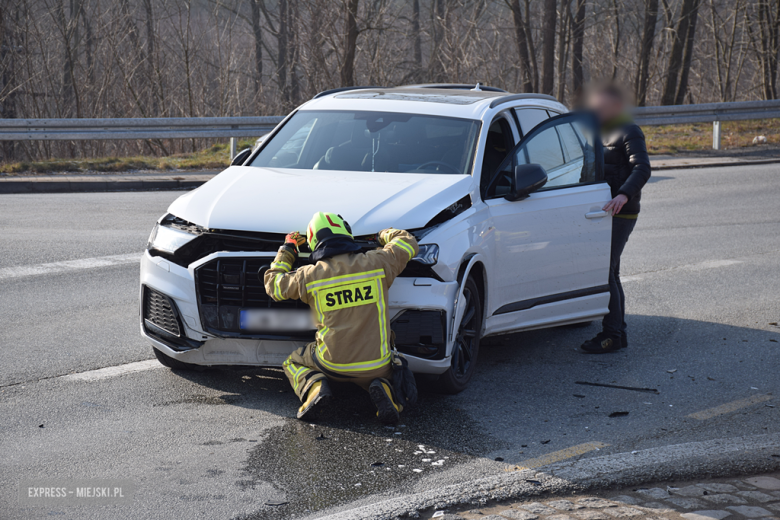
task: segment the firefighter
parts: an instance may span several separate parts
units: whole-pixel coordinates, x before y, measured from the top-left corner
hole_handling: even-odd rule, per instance
[[[317,212],[309,223],[306,238],[297,232],[287,235],[274,261],[264,275],[266,292],[276,301],[299,299],[310,306],[317,326],[316,340],[292,353],[282,366],[302,404],[296,413],[299,419],[332,397],[328,380],[353,382],[368,391],[380,421],[389,424],[397,422],[403,407],[396,396],[390,381],[392,377],[392,332],[389,326],[387,293],[394,279],[418,252],[418,246],[414,237],[406,231],[391,229],[382,230],[377,237],[380,248],[366,252],[354,241],[349,224],[338,214]],[[312,264],[291,270],[298,257],[298,250],[308,239]]]

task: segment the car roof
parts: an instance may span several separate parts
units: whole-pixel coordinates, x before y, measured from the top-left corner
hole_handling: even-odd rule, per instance
[[[360,87],[348,89],[336,89],[322,93],[300,107],[300,110],[328,110],[377,111],[414,113],[473,119],[481,119],[486,112],[506,102],[527,100],[536,105],[553,108],[559,108],[563,106],[553,97],[540,94],[513,94],[489,87],[485,90],[469,90],[466,85],[422,85],[414,86],[383,88],[385,87]]]

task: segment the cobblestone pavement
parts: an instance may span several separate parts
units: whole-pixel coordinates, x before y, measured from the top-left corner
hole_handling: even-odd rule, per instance
[[[466,506],[461,510],[426,512],[421,518],[434,518],[438,520],[780,520],[780,474],[735,479],[721,479],[679,483],[668,483],[612,491],[608,490],[586,494],[561,497],[537,498],[529,501],[488,504],[478,507]]]

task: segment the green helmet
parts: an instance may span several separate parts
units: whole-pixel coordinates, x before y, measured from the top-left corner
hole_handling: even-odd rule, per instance
[[[324,243],[332,238],[341,236],[348,237],[351,241],[353,238],[350,226],[340,215],[334,213],[316,212],[307,227],[307,238],[311,251],[315,250],[319,244]]]

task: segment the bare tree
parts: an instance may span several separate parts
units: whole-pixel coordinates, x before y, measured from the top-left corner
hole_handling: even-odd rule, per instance
[[[557,0],[544,0],[543,8],[542,31],[542,68],[541,91],[546,94],[553,95],[554,79],[555,44],[557,13]]]
[[[351,86],[355,84],[354,66],[357,43],[359,32],[356,18],[359,5],[359,0],[344,0],[345,10],[345,24],[346,28],[345,33],[343,62],[341,68],[341,86]]]
[[[658,16],[659,4],[658,0],[646,0],[644,14],[644,24],[641,45],[639,51],[639,59],[634,89],[636,100],[638,106],[645,106],[647,98],[647,93],[649,78],[649,67],[652,56],[653,46]]]

